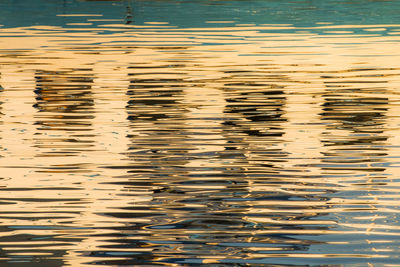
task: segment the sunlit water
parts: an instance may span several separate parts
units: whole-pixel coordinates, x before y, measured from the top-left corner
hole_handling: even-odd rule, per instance
[[[15,1],[0,1],[0,189],[0,266],[13,266],[152,265],[180,266],[184,265],[369,266],[399,266],[400,262],[400,66],[400,33],[399,2],[381,1],[208,1]]]

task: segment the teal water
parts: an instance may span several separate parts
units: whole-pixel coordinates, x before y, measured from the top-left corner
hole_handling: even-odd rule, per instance
[[[19,27],[37,25],[65,26],[68,21],[83,22],[86,18],[67,18],[59,17],[55,15],[76,13],[85,14],[102,14],[103,18],[129,21],[135,25],[141,25],[145,22],[160,21],[167,21],[170,25],[182,28],[195,27],[218,27],[218,25],[210,25],[205,22],[214,20],[223,21],[231,21],[230,26],[240,23],[269,24],[290,24],[296,27],[313,26],[317,23],[324,22],[329,22],[336,25],[360,25],[397,24],[400,17],[398,13],[400,6],[399,1],[379,0],[360,0],[356,1],[342,0],[310,1],[297,0],[291,1],[265,0],[239,1],[217,1],[187,0],[175,1],[171,0],[163,1],[95,1],[62,0],[58,1],[45,0],[33,1],[20,0],[16,1],[5,0],[0,3],[0,23],[6,27]]]
[[[399,266],[400,114],[400,69],[398,1],[178,1],[5,1],[0,5],[0,266],[160,266]]]

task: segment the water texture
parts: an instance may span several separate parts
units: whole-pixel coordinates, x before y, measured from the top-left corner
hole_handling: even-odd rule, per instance
[[[400,266],[400,90],[400,2],[371,0],[283,1],[272,0],[224,1],[220,0],[50,1],[5,0],[0,3],[0,266],[193,266]]]

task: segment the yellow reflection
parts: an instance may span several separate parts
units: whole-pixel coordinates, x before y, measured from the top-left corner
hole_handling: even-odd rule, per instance
[[[62,28],[41,26],[26,28],[5,29],[0,33],[1,93],[1,186],[11,192],[1,200],[11,202],[2,206],[2,226],[30,226],[34,229],[15,228],[14,234],[57,235],[72,240],[59,248],[67,251],[64,257],[66,265],[75,266],[88,262],[86,254],[119,241],[143,241],[139,246],[121,251],[153,252],[160,247],[169,252],[186,250],[184,242],[197,236],[226,235],[227,228],[221,229],[216,222],[225,220],[224,214],[236,224],[229,225],[244,243],[267,234],[270,243],[301,243],[302,240],[271,240],[278,235],[352,235],[398,236],[399,227],[384,221],[398,214],[398,171],[396,159],[399,155],[398,115],[399,55],[397,36],[367,35],[399,25],[344,26],[328,25],[315,28],[329,30],[330,35],[266,32],[271,29],[294,30],[292,25],[239,25],[235,27],[177,29],[164,22],[148,22],[145,26],[106,24],[85,32],[78,28],[68,31]],[[269,253],[283,249],[250,247],[250,256],[322,258],[331,257],[387,257],[377,252],[389,252],[394,250],[372,247],[372,255],[345,254]],[[189,211],[195,214],[212,214],[212,219],[204,222]],[[62,241],[36,241],[37,245],[60,245]],[[349,35],[354,28],[365,29],[365,35]],[[203,263],[218,263],[223,257],[209,257]],[[177,242],[163,247],[157,245],[160,240]],[[332,245],[347,245],[350,241],[326,242]],[[214,201],[204,201],[205,196],[214,196]],[[89,16],[85,14],[70,14],[64,16]],[[26,255],[11,250],[10,255]],[[96,33],[103,30],[110,31],[107,35]],[[204,241],[211,246],[220,243]],[[4,246],[17,245],[11,241]],[[128,227],[143,225],[133,230]]]

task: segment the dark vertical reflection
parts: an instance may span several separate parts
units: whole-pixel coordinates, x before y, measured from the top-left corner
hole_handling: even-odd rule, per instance
[[[254,165],[254,167],[261,166],[268,167],[269,172],[274,172],[275,161],[279,161],[279,158],[284,157],[285,153],[279,149],[275,149],[274,145],[282,141],[284,130],[281,124],[287,120],[282,116],[284,113],[285,97],[283,88],[278,85],[273,84],[266,88],[266,85],[247,82],[239,82],[235,83],[227,83],[225,88],[227,99],[226,114],[234,114],[233,119],[224,122],[227,128],[226,132],[229,142],[234,144],[239,142],[239,147],[241,142],[246,142],[244,148],[250,149],[249,157],[246,162]],[[226,150],[236,150],[238,147],[230,146]],[[241,139],[235,140],[236,135]],[[260,153],[264,153],[259,159]]]
[[[231,82],[225,84],[225,91],[228,104],[225,111],[229,115],[229,119],[224,122],[224,131],[228,144],[225,156],[230,154],[236,159],[227,173],[234,177],[236,186],[232,188],[233,195],[229,200],[233,214],[242,215],[247,224],[242,226],[243,234],[246,238],[241,240],[249,249],[238,250],[236,256],[246,256],[248,260],[265,263],[279,262],[279,260],[259,260],[280,250],[282,257],[291,251],[307,251],[310,245],[317,242],[302,236],[308,231],[316,231],[328,228],[322,224],[318,225],[303,223],[319,216],[318,210],[326,209],[326,205],[314,204],[327,199],[315,195],[311,192],[298,192],[294,189],[286,190],[294,185],[305,186],[302,173],[294,170],[287,174],[290,152],[282,149],[281,143],[287,142],[284,137],[287,120],[285,116],[287,100],[284,83],[291,79],[287,76],[268,72],[258,73],[243,71],[232,72]],[[304,209],[304,205],[298,205],[303,201],[308,203],[307,211],[299,213],[299,209]],[[247,192],[240,192],[239,185],[244,183]],[[221,262],[237,262],[234,257]],[[318,187],[309,182],[308,187]],[[240,239],[236,239],[237,245],[240,247]],[[226,213],[230,218],[232,213]],[[221,242],[231,242],[226,239]]]
[[[157,79],[137,78],[132,75],[131,84],[127,93],[131,97],[126,107],[132,131],[128,137],[131,141],[127,156],[133,166],[130,172],[136,174],[139,170],[143,169],[147,170],[151,167],[151,173],[146,174],[151,181],[156,182],[170,182],[171,176],[178,182],[186,172],[183,167],[188,161],[187,154],[191,144],[186,142],[187,138],[184,125],[184,119],[185,109],[180,103],[182,96],[182,87],[184,81],[177,79]]]
[[[391,93],[385,86],[385,79],[375,80],[374,69],[357,69],[335,73],[329,73],[323,77],[326,88],[321,119],[327,123],[326,131],[321,138],[326,150],[321,161],[321,167],[326,177],[332,177],[329,179],[336,179],[337,183],[342,189],[333,196],[341,198],[341,202],[334,205],[341,211],[330,215],[345,224],[350,221],[354,224],[349,224],[344,227],[346,230],[368,225],[372,223],[369,217],[372,213],[380,219],[373,220],[373,224],[386,224],[388,214],[383,210],[379,210],[379,204],[376,200],[383,194],[384,188],[390,184],[387,175],[387,143],[388,137],[387,133],[386,116],[390,101],[388,97]],[[353,242],[359,242],[364,239],[364,235],[353,235]],[[363,248],[364,253],[370,253],[370,247]],[[372,77],[373,81],[364,81]]]
[[[133,203],[128,207],[122,207],[114,212],[109,212],[104,215],[131,221],[124,227],[112,227],[121,234],[116,235],[113,244],[105,245],[90,253],[91,257],[113,256],[109,251],[115,251],[115,257],[119,256],[118,251],[128,249],[135,252],[131,255],[126,255],[124,260],[114,259],[94,261],[99,264],[116,264],[120,265],[153,263],[161,259],[165,253],[169,253],[171,244],[180,245],[180,240],[188,238],[183,228],[176,232],[181,226],[173,224],[185,218],[184,205],[179,203],[187,197],[185,190],[179,189],[180,184],[187,180],[188,172],[185,166],[191,158],[188,154],[191,146],[184,123],[186,109],[181,103],[183,96],[184,80],[177,78],[163,78],[163,66],[145,69],[157,78],[146,78],[146,74],[139,74],[141,67],[131,67],[130,84],[127,93],[129,100],[126,106],[130,130],[127,136],[129,144],[126,154],[126,160],[119,166],[111,166],[107,168],[126,170],[126,174],[115,177],[116,181],[109,184],[117,184],[123,187],[127,195],[136,196],[148,195],[147,200]]]
[[[384,172],[385,168],[382,163],[383,157],[387,155],[385,147],[385,141],[389,138],[385,133],[385,114],[388,109],[388,93],[385,87],[359,87],[352,85],[358,81],[337,81],[338,78],[344,80],[349,77],[337,75],[324,76],[327,89],[324,96],[323,111],[321,114],[321,119],[328,122],[327,130],[322,140],[324,144],[328,149],[323,160],[326,164],[325,169],[333,172],[337,171],[343,173],[360,173],[364,175]],[[361,74],[349,76],[350,78],[357,77],[357,79],[370,76]],[[361,80],[357,82],[362,84]]]
[[[93,79],[87,70],[73,70],[69,71],[37,71],[35,77],[37,86],[35,91],[37,103],[34,105],[38,112],[36,118],[37,131],[36,136],[36,146],[38,149],[38,157],[74,156],[82,152],[90,150],[93,145],[90,132],[92,129],[91,119],[94,117],[93,110],[94,101],[92,97],[91,86]]]
[[[260,84],[250,78],[252,73],[235,71],[231,75],[231,82],[224,83],[224,88],[227,104],[224,112],[228,115],[224,123],[223,131],[227,142],[223,156],[225,158],[232,158],[232,166],[226,170],[226,174],[233,178],[237,187],[241,186],[245,191],[239,194],[235,194],[239,188],[232,188],[232,192],[240,198],[249,198],[253,201],[249,201],[245,208],[250,208],[256,203],[252,200],[267,198],[273,196],[274,192],[258,192],[257,187],[267,183],[271,177],[279,171],[279,167],[276,163],[285,159],[286,153],[274,145],[283,141],[282,136],[284,132],[281,124],[287,120],[283,117],[286,98],[282,87],[276,84]]]

